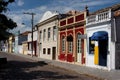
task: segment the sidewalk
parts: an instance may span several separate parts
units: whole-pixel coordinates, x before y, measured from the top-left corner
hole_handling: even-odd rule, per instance
[[[90,76],[96,77],[106,80],[120,80],[120,70],[112,70],[110,71],[104,70],[93,68],[88,67],[84,66],[77,65],[73,64],[71,64],[64,62],[57,61],[44,59],[35,57],[27,56],[28,55],[16,54],[15,53],[12,55],[15,55],[27,58],[37,61],[44,61],[49,64],[54,66],[66,69],[74,71],[78,73],[83,74]]]

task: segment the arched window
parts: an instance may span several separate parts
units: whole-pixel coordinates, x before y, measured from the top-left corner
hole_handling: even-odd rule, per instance
[[[67,36],[68,46],[68,52],[71,53],[73,52],[73,37],[74,36],[71,35]]]
[[[79,32],[77,35],[77,53],[81,53],[82,52],[81,45],[81,37],[80,39],[81,34]]]

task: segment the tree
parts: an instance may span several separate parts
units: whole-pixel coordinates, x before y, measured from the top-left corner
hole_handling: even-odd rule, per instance
[[[0,40],[3,40],[8,39],[8,38],[12,33],[9,32],[9,30],[14,28],[18,26],[17,25],[13,20],[9,18],[4,14],[8,9],[7,7],[9,3],[11,3],[15,1],[16,0],[0,0]]]

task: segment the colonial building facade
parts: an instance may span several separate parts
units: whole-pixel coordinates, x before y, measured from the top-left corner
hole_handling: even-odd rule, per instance
[[[54,60],[58,59],[57,58],[57,43],[58,29],[58,20],[59,14],[55,12],[47,11],[47,13],[46,11],[38,24],[37,23],[38,29],[38,49],[39,57],[42,58]]]
[[[120,61],[119,63],[120,59],[119,51],[118,49],[120,49],[118,46],[120,45],[119,40],[120,42],[119,35],[116,33],[119,33],[120,27],[117,26],[119,26],[119,22],[118,24],[120,17],[118,20],[117,18],[117,22],[115,21],[114,12],[120,9],[120,5],[114,5],[114,6],[99,10],[93,13],[88,17],[87,16],[86,23],[87,40],[86,43],[87,41],[86,60],[86,65],[89,66],[98,68],[107,69],[109,70],[114,69],[120,67]],[[115,56],[118,55],[119,55],[119,56]]]
[[[58,56],[59,60],[70,62],[75,62],[81,64],[85,64],[85,58],[86,60],[85,55],[85,33],[86,35],[85,28],[85,21],[86,23],[85,19],[86,21],[87,10],[80,12],[75,11],[71,11],[68,13],[73,15],[60,20],[59,23],[59,35],[58,33],[59,37],[58,41],[59,43],[58,42],[59,47]]]

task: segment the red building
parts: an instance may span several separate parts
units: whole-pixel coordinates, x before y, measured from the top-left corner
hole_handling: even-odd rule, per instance
[[[85,34],[85,22],[86,16],[88,12],[87,7],[86,10],[82,12],[72,11],[71,11],[68,13],[73,15],[60,20],[59,23],[59,45],[58,43],[59,47],[58,52],[59,52],[58,57],[59,60],[70,62],[77,62],[81,64],[85,64],[85,47],[84,45],[85,41],[84,41],[86,37]]]

